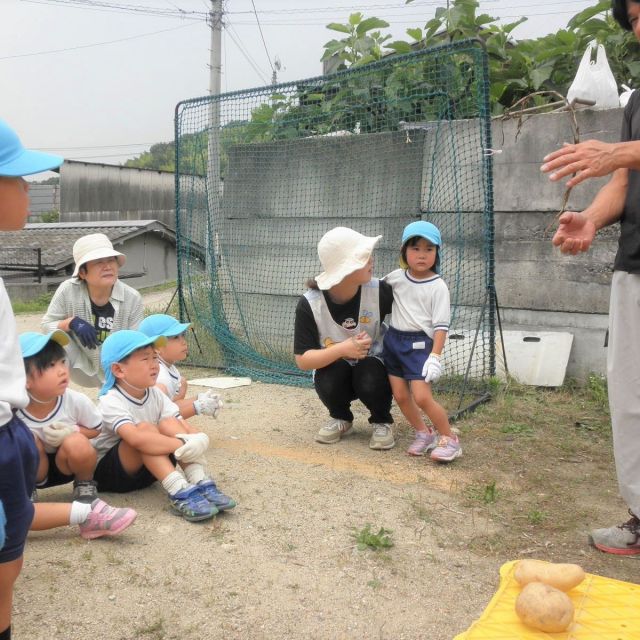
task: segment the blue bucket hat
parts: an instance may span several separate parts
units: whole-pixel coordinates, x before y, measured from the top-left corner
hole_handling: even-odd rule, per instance
[[[25,149],[16,133],[6,122],[0,119],[0,176],[7,177],[19,177],[39,173],[59,167],[64,161],[62,157]]]
[[[414,237],[420,237],[425,239],[433,245],[438,246],[437,259],[434,267],[434,271],[439,274],[442,254],[442,243],[441,234],[438,228],[430,222],[421,220],[415,221],[406,226],[402,235],[402,247],[404,247],[407,241]]]
[[[116,380],[111,369],[112,364],[119,362],[138,349],[151,345],[158,347],[163,347],[166,343],[166,338],[163,336],[148,336],[141,332],[136,330],[119,330],[109,335],[103,343],[101,353],[101,363],[105,376],[105,381],[98,395],[101,396],[108,392],[115,384]]]
[[[173,317],[165,314],[154,314],[145,318],[139,325],[138,330],[148,336],[164,336],[168,338],[177,336],[185,332],[191,325],[191,323],[181,323]]]
[[[63,330],[56,330],[50,333],[45,334],[34,332],[27,332],[20,334],[19,339],[20,346],[23,358],[27,358],[35,355],[42,351],[49,342],[54,341],[64,348],[70,341],[68,336]]]

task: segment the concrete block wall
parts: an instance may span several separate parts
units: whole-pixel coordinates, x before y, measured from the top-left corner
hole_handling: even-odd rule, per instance
[[[468,260],[462,278],[468,270],[482,268],[485,259],[478,241],[483,231],[483,210],[468,192],[461,199],[446,189],[457,182],[451,178],[457,169],[478,174],[474,186],[482,193],[482,141],[477,123],[467,121],[423,127],[412,132],[410,145],[405,132],[352,136],[347,139],[317,138],[291,141],[287,143],[241,146],[231,149],[218,229],[222,259],[220,272],[223,288],[244,293],[246,310],[242,323],[253,316],[252,308],[262,309],[261,317],[270,316],[268,332],[281,331],[283,345],[290,341],[295,303],[304,286],[304,280],[320,271],[314,247],[324,232],[337,225],[348,225],[368,235],[384,235],[376,254],[376,273],[382,275],[397,266],[397,245],[403,225],[421,215],[443,226],[451,212],[460,207],[468,213],[464,228],[444,236],[451,256],[463,239]],[[616,227],[601,232],[591,251],[578,257],[564,256],[551,245],[554,223],[565,192],[565,185],[552,183],[539,171],[543,156],[574,138],[569,114],[535,115],[522,120],[492,122],[492,146],[501,152],[493,156],[494,236],[496,286],[504,329],[532,331],[567,331],[575,335],[567,374],[583,379],[592,371],[601,373],[605,371],[605,337],[611,269],[617,245]],[[607,111],[583,111],[576,114],[580,139],[618,140],[623,112],[618,109]],[[606,179],[598,179],[579,186],[570,193],[569,208],[584,209]],[[466,138],[467,146],[459,149],[454,164],[438,164],[438,154],[451,153],[449,142]],[[272,265],[262,273],[246,269],[248,259]],[[462,305],[481,305],[476,291]],[[240,261],[223,259],[229,247]]]

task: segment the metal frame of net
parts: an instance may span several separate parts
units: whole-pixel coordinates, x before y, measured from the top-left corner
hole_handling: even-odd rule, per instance
[[[452,324],[443,359],[445,372],[438,389],[459,394],[459,411],[466,396],[471,398],[469,406],[486,397],[490,378],[495,372],[495,316],[491,139],[486,51],[478,40],[448,44],[311,79],[184,101],[176,106],[176,220],[178,243],[178,291],[181,317],[194,323],[191,345],[192,364],[224,368],[231,373],[273,383],[311,385],[310,375],[295,368],[292,350],[295,306],[307,280],[321,271],[315,246],[324,233],[335,226],[346,226],[368,235],[384,235],[375,253],[375,273],[380,277],[397,267],[403,226],[416,219],[427,219],[439,227],[443,236],[442,274],[451,292]]]

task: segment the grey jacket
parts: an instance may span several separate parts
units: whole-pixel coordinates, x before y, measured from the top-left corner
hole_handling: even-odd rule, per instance
[[[41,322],[43,328],[47,333],[56,330],[60,321],[73,316],[77,316],[88,322],[93,323],[90,299],[86,283],[78,278],[70,278],[59,285]],[[143,318],[143,307],[141,295],[133,288],[117,279],[111,294],[110,301],[114,309],[114,318],[112,332],[124,329],[136,329]],[[90,377],[97,377],[100,381],[104,378],[100,364],[100,348],[94,349],[88,349],[82,346],[71,331],[70,335],[71,341],[66,348],[71,370],[77,368]]]

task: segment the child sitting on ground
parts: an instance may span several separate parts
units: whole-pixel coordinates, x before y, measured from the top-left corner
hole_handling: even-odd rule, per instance
[[[67,388],[70,376],[64,348],[70,340],[65,332],[57,330],[47,335],[31,332],[22,333],[19,337],[26,375],[26,387],[30,403],[24,408],[17,410],[16,415],[27,425],[34,437],[39,456],[36,477],[36,488],[56,486],[74,481],[73,502],[69,504],[61,503],[37,503],[30,531],[44,530],[67,525],[79,525],[80,535],[87,539],[116,535],[133,523],[137,515],[134,509],[112,507],[98,497],[93,475],[96,464],[96,453],[89,440],[99,433],[102,417],[90,400],[82,394]]]
[[[440,462],[450,462],[461,455],[462,451],[458,438],[452,433],[446,411],[432,396],[432,385],[441,377],[442,369],[440,359],[448,333],[450,318],[450,300],[449,291],[440,274],[442,244],[440,232],[436,226],[426,221],[414,221],[403,230],[401,249],[401,268],[390,273],[384,279],[393,289],[393,303],[389,328],[384,338],[383,355],[394,397],[402,412],[415,431],[415,438],[406,453],[419,456],[431,451],[431,458]],[[425,425],[420,409],[428,416],[437,430],[437,435]]]
[[[20,335],[19,339],[27,380],[26,386],[30,404],[16,412],[34,435],[39,454],[36,487],[41,488],[56,486],[73,481],[73,500],[90,504],[98,497],[93,475],[97,460],[95,451],[89,440],[98,435],[102,421],[102,417],[92,402],[83,394],[68,388],[70,376],[64,347],[69,343],[69,337],[60,329],[46,335],[29,331]]]
[[[179,372],[175,364],[186,359],[188,355],[188,345],[185,335],[192,323],[181,323],[173,317],[165,314],[155,314],[145,318],[137,329],[149,337],[156,336],[163,336],[167,338],[167,344],[158,348],[160,369],[156,384],[179,408],[181,416],[186,419],[196,415],[207,415],[216,418],[223,405],[219,395],[210,390],[199,394],[194,397],[186,398],[187,388],[187,381]]]
[[[93,441],[99,459],[95,474],[99,491],[128,492],[147,487],[159,480],[168,495],[172,511],[191,522],[207,520],[217,513],[235,507],[235,502],[220,491],[205,469],[204,453],[209,445],[208,437],[191,426],[181,417],[178,407],[155,386],[159,371],[159,357],[155,349],[166,344],[166,338],[159,336],[149,337],[139,331],[121,330],[108,336],[102,346],[101,361],[106,380],[99,394],[99,408],[103,416],[102,433]],[[175,468],[176,459],[184,475]]]

